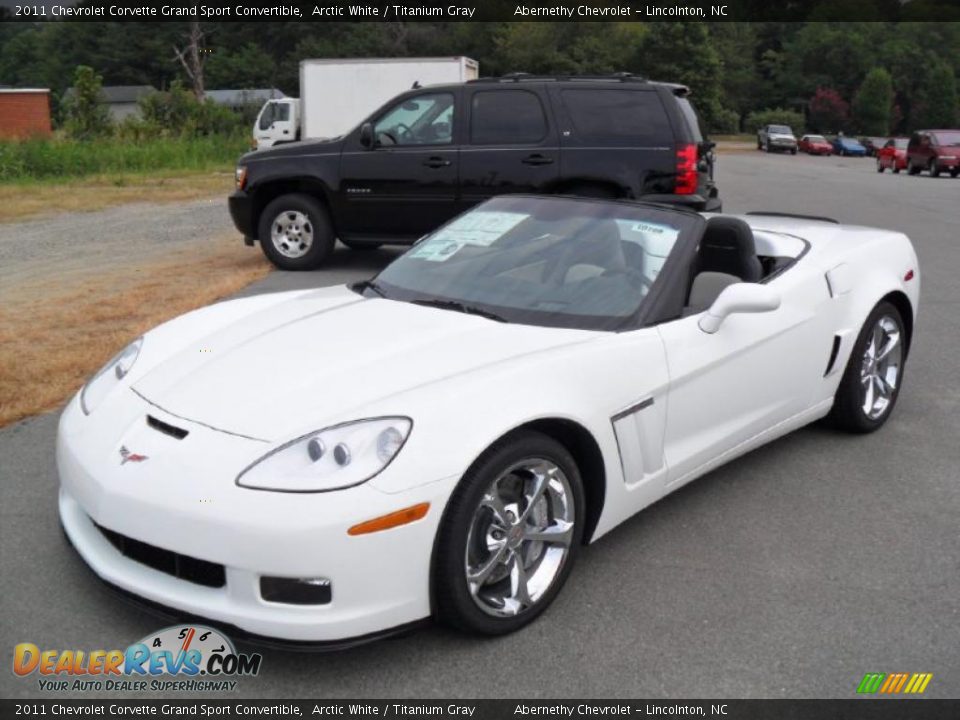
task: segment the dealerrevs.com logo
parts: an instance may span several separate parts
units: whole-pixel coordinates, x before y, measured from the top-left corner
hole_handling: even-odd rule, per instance
[[[152,634],[122,650],[42,650],[34,643],[20,643],[14,647],[13,672],[22,678],[36,675],[40,691],[84,691],[141,692],[148,690],[157,691],[228,691],[236,689],[237,677],[254,676],[259,673],[262,657],[259,653],[237,653],[230,639],[215,629],[199,625],[175,625]]]

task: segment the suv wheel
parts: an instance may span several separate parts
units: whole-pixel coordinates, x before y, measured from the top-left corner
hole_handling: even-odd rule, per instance
[[[930,176],[935,178],[940,176],[940,169],[937,163],[935,158],[930,160],[929,167],[929,172]]]
[[[950,174],[952,178],[957,178],[960,174],[960,166],[956,166],[950,170]]]
[[[915,165],[912,159],[908,159],[907,168],[909,175],[915,175],[919,174],[921,170],[919,166]]]
[[[333,227],[327,211],[316,199],[304,194],[292,194],[279,197],[268,204],[261,215],[259,227],[259,238],[264,254],[279,269],[295,271],[316,269],[325,261],[333,249],[335,242]]]

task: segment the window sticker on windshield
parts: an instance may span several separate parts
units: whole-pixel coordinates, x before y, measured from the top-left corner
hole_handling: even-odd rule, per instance
[[[425,241],[412,253],[409,257],[431,261],[441,262],[450,258],[461,248],[465,246],[488,247],[503,235],[529,216],[523,213],[476,211],[459,218]]]
[[[664,257],[670,253],[680,233],[678,229],[668,225],[644,221],[632,221],[621,231],[623,240],[639,244],[643,247],[646,254]]]

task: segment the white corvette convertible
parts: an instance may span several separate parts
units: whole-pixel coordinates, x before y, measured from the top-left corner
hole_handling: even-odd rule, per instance
[[[592,542],[644,507],[724,462],[822,417],[846,431],[869,432],[886,423],[897,401],[916,315],[920,280],[915,252],[904,234],[783,215],[711,216],[637,202],[506,195],[482,204],[423,239],[372,280],[349,286],[275,294],[223,302],[170,321],[131,343],[90,380],[62,413],[58,441],[60,519],[73,546],[101,578],[142,598],[265,637],[335,644],[385,634],[432,616],[464,630],[492,635],[516,630],[538,616],[559,593],[583,543]]]

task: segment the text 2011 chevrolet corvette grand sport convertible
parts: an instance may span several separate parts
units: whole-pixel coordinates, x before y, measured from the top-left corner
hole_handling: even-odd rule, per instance
[[[914,250],[904,234],[778,214],[715,217],[638,202],[506,195],[486,202],[427,236],[373,279],[356,285],[251,297],[206,307],[164,324],[132,343],[92,378],[62,413],[58,442],[60,520],[77,551],[102,579],[153,602],[240,628],[253,635],[321,643],[372,637],[432,616],[465,630],[494,635],[521,628],[547,607],[563,586],[582,543],[593,541],[650,503],[752,448],[825,416],[843,430],[874,431],[887,420],[898,398],[915,319],[921,279]]]

